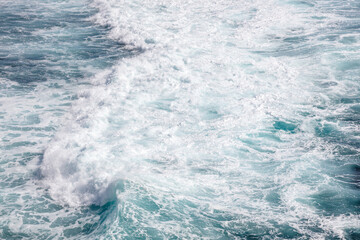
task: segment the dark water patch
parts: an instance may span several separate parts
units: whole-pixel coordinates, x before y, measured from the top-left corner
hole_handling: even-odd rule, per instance
[[[347,104],[360,103],[360,97],[358,96],[343,96],[336,100],[335,101],[336,104],[340,103],[345,104]]]
[[[290,133],[295,133],[297,131],[298,127],[296,124],[288,122],[282,121],[275,121],[275,123],[273,125],[274,129],[279,130],[280,130]]]
[[[8,226],[5,226],[1,228],[0,238],[4,239],[13,240],[26,239],[30,239],[30,235],[23,233],[19,232],[15,232],[11,230]]]
[[[351,153],[357,153],[356,149],[360,149],[360,140],[355,136],[355,132],[351,133],[346,132],[342,131],[342,128],[334,124],[330,123],[326,123],[324,124],[318,124],[315,128],[315,132],[316,136],[322,138],[323,140],[331,145],[334,153],[344,153],[344,155],[351,155]],[[357,120],[355,124],[358,124]],[[344,119],[347,120],[349,119]]]
[[[19,233],[27,236],[27,239],[51,239],[73,238],[77,239],[85,237],[91,237],[91,234],[98,231],[101,232],[105,231],[109,227],[105,224],[109,217],[116,213],[116,202],[109,202],[101,207],[97,206],[83,207],[72,208],[54,204],[50,198],[37,198],[32,200],[33,204],[24,208],[20,204],[15,210],[20,217],[23,224],[28,226],[35,225],[47,226],[40,232],[28,230],[26,233]],[[48,218],[48,213],[59,214],[55,219]],[[15,237],[17,233],[8,232],[6,237],[13,233]]]
[[[351,188],[355,188],[359,189],[360,187],[360,160],[358,156],[357,156],[350,162],[348,158],[349,163],[344,164],[344,165],[337,168],[336,169],[333,174],[333,177],[339,181],[341,183],[346,185],[346,184]],[[360,197],[360,193],[358,193],[359,195]]]
[[[341,133],[334,124],[327,123],[321,124],[319,123],[315,128],[315,132],[316,136],[329,139],[330,138],[337,138],[337,139],[341,138],[342,134]]]
[[[13,126],[3,126],[5,127],[9,130],[16,131],[24,132],[29,131],[35,131],[40,132],[38,131],[50,132],[54,132],[55,128],[50,126],[44,127],[29,127]]]
[[[324,190],[317,193],[309,196],[312,202],[312,205],[316,207],[319,211],[320,210],[322,215],[327,216],[334,216],[334,215],[338,216],[344,214],[358,214],[360,211],[360,200],[358,199],[359,195],[356,190],[354,191],[349,191],[345,192],[333,189],[334,190],[328,189],[330,190]]]
[[[352,240],[356,240],[360,239],[360,229],[346,229],[345,231],[345,235],[346,239]]]
[[[15,154],[14,156],[22,160],[20,160],[17,162],[21,165],[25,165],[24,166],[30,161],[37,158],[41,158],[42,157],[42,153],[38,152],[25,152],[23,153]]]
[[[274,206],[278,206],[282,204],[282,201],[280,195],[277,191],[272,191],[270,192],[266,195],[265,200],[267,200],[270,204]]]
[[[142,49],[124,49],[124,44],[112,40],[106,37],[109,30],[105,27],[96,26],[87,19],[97,12],[93,9],[81,7],[75,4],[64,3],[61,1],[54,1],[55,8],[49,4],[39,4],[37,8],[33,8],[30,1],[25,4],[22,2],[16,1],[4,6],[0,9],[0,36],[3,35],[0,39],[0,77],[6,78],[21,83],[25,83],[62,80],[73,81],[77,79],[91,76],[94,71],[103,69],[112,65],[118,59],[140,53]],[[84,70],[84,67],[92,67],[91,71]],[[21,14],[15,13],[21,9]]]
[[[298,238],[302,236],[296,229],[286,224],[279,224],[275,222],[272,223],[273,227],[266,226],[253,222],[244,223],[242,228],[233,224],[227,224],[234,227],[232,228],[227,227],[223,230],[225,231],[225,236],[227,236],[231,239],[244,239],[248,240],[265,239],[293,239]]]
[[[294,44],[293,43],[297,44],[295,43],[302,43],[308,41],[308,38],[305,36],[294,36],[292,37],[287,37],[282,40],[285,42]]]
[[[350,146],[343,145],[339,145],[334,147],[334,153],[339,155],[343,157],[349,157],[358,155],[359,153],[357,149]]]
[[[315,194],[310,195],[311,205],[317,208],[320,214],[326,216],[339,216],[345,214],[360,214],[360,208],[360,160],[359,155],[355,148],[353,151],[346,156],[336,151],[333,158],[322,163],[321,172],[332,182],[325,188],[319,187],[319,191]],[[344,146],[342,144],[338,146]]]
[[[29,146],[37,145],[36,144],[35,142],[23,141],[19,141],[21,142],[16,142],[11,144],[4,147],[5,150],[9,150],[15,148]]]

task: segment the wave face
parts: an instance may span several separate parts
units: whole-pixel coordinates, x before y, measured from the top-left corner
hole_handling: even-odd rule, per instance
[[[0,165],[1,201],[0,233],[2,238],[73,239],[355,239],[360,237],[360,177],[359,141],[360,97],[359,93],[360,59],[360,5],[355,1],[240,0],[192,1],[81,0],[76,2],[68,1],[5,1],[0,4],[0,81],[1,161]]]

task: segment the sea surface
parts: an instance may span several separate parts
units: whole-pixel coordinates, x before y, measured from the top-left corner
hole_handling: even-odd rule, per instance
[[[289,239],[360,239],[360,0],[173,0],[0,0],[0,239]]]

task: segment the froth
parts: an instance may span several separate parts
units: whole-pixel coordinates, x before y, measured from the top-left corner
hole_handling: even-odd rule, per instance
[[[315,237],[335,236],[343,237],[344,232],[329,220],[348,222],[354,216],[323,217],[307,198],[317,191],[318,184],[331,185],[334,181],[321,171],[323,161],[332,156],[333,146],[316,134],[316,127],[329,113],[325,107],[331,100],[331,94],[319,94],[322,88],[314,83],[302,66],[304,59],[316,64],[311,52],[305,49],[300,58],[294,58],[294,50],[286,42],[295,40],[286,38],[295,35],[300,38],[318,32],[320,22],[314,19],[315,25],[306,24],[313,12],[298,11],[293,7],[273,1],[265,3],[258,1],[177,2],[167,3],[160,1],[104,1],[93,2],[99,10],[94,22],[112,27],[110,37],[145,50],[139,56],[121,59],[115,67],[94,77],[88,89],[81,90],[63,127],[46,149],[41,169],[53,198],[70,205],[102,204],[117,196],[124,218],[131,219],[139,229],[150,227],[163,231],[162,236],[170,236],[172,231],[184,238],[212,234],[221,236],[222,229],[228,229],[232,238],[237,230],[246,235],[245,225],[260,235],[282,230]],[[115,194],[116,185],[119,179],[125,179],[125,188]],[[194,221],[213,231],[192,230]],[[127,235],[119,223],[112,232]],[[171,225],[162,220],[161,211],[167,212]],[[311,230],[312,223],[322,230]],[[343,91],[342,85],[337,85],[338,91]]]

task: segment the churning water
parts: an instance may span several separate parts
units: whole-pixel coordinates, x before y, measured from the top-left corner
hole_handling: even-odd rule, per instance
[[[215,1],[197,0],[170,1],[156,0],[2,0],[0,6],[0,238],[7,239],[355,239],[360,239],[360,3],[356,0],[221,0]]]

